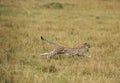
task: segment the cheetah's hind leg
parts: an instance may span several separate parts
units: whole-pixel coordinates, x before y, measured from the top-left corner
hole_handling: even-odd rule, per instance
[[[54,51],[50,51],[52,52],[47,52],[40,55],[47,56],[52,56],[56,54]]]

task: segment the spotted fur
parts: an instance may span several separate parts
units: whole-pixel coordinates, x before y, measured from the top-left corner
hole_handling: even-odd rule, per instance
[[[41,36],[41,40],[45,41],[46,42],[55,46],[56,47],[52,50],[54,51],[44,53],[40,55],[51,56],[53,56],[59,54],[64,54],[68,56],[77,56],[75,55],[79,56],[90,57],[92,57],[84,53],[90,48],[90,45],[86,43],[85,43],[81,46],[79,46],[72,48],[65,47],[57,44],[46,39]]]

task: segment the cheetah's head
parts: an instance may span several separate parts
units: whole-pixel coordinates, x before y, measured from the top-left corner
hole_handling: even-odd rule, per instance
[[[85,48],[90,48],[91,47],[88,43],[84,43]]]

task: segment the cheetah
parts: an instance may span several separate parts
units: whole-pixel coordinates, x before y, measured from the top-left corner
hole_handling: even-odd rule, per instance
[[[80,56],[81,56],[90,58],[91,56],[84,53],[90,48],[90,45],[87,43],[85,43],[81,46],[79,46],[72,48],[65,47],[61,45],[55,43],[46,39],[41,36],[41,40],[53,45],[55,47],[51,52],[47,52],[40,55],[50,56],[49,57],[59,54],[64,54],[68,56],[77,56],[75,55]]]

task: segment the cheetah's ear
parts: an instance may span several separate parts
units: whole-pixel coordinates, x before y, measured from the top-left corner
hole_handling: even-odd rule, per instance
[[[84,45],[88,45],[88,43],[84,43]]]

